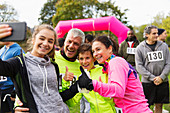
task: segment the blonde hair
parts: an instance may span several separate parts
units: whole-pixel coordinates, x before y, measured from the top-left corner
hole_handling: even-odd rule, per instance
[[[42,24],[37,26],[34,28],[34,30],[32,36],[32,38],[30,38],[27,40],[27,44],[28,44],[27,50],[30,51],[33,49],[32,39],[35,38],[36,38],[36,36],[41,30],[46,29],[50,30],[54,32],[54,37],[55,37],[54,41],[54,46],[56,44],[56,39],[57,41],[56,37],[57,37],[56,33],[54,29],[51,25],[47,24]],[[55,53],[55,46],[52,47],[54,48],[48,53],[48,54],[50,58],[53,58]]]

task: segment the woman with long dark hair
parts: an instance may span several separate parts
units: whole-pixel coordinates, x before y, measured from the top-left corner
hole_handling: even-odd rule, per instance
[[[79,77],[80,83],[81,84],[79,84],[81,88],[85,88],[91,90],[93,89],[96,92],[105,97],[109,97],[114,98],[115,106],[117,107],[117,111],[125,113],[152,113],[148,106],[147,101],[145,98],[142,86],[136,71],[135,70],[127,61],[120,57],[113,57],[113,49],[115,45],[107,36],[101,36],[96,38],[95,38],[92,44],[92,50],[94,58],[98,61],[99,64],[104,64],[104,73],[108,74],[108,83],[103,83],[96,80],[92,80],[87,77],[85,72],[82,72],[82,76]],[[85,81],[89,81],[90,82],[85,82]]]

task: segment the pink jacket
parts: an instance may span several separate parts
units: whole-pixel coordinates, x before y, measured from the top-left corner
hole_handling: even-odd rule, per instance
[[[103,83],[96,80],[93,80],[94,91],[105,97],[113,97],[116,105],[116,107],[122,108],[123,113],[152,113],[148,106],[147,101],[145,98],[142,85],[137,74],[136,78],[133,72],[133,71],[129,66],[129,65],[123,58],[119,57],[114,57],[116,58],[111,59],[108,66],[108,83]],[[129,75],[130,75],[128,78],[128,72],[131,71],[132,71]]]

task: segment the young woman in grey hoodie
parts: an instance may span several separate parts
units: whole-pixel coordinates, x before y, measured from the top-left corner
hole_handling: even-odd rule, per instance
[[[70,87],[70,89],[66,90],[63,92],[59,93],[58,89],[58,85],[59,73],[58,65],[50,61],[50,57],[52,58],[54,55],[54,49],[55,51],[54,45],[56,41],[56,34],[54,30],[50,25],[43,24],[41,25],[36,27],[32,36],[31,44],[32,48],[31,51],[24,55],[21,55],[15,58],[13,58],[7,61],[4,61],[0,60],[0,75],[6,76],[10,76],[13,80],[17,95],[23,104],[23,107],[26,107],[29,112],[32,113],[69,113],[69,110],[67,106],[64,102],[73,97],[78,91],[77,86],[77,82]]]

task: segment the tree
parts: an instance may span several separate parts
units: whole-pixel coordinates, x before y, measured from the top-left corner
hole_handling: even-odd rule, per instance
[[[169,12],[168,16],[165,17],[163,11],[162,13],[158,13],[154,18],[153,16],[153,22],[151,24],[157,26],[158,28],[162,28],[166,30],[167,31],[167,35],[168,35],[166,39],[166,43],[170,46],[170,14]],[[136,26],[135,25],[134,29],[136,33],[137,38],[141,41],[145,40],[143,38],[143,34],[144,28],[148,25],[150,24],[144,24],[146,25],[142,25],[138,27]]]
[[[4,4],[0,4],[0,22],[18,22],[18,18],[17,11],[11,6],[5,3]],[[25,36],[27,36],[26,40],[20,42],[16,42],[24,49],[25,53],[27,50],[27,44],[26,43],[27,39],[31,37],[31,30],[27,25],[27,35]]]
[[[5,3],[4,4],[0,4],[0,22],[4,22],[13,21],[17,21],[17,16],[18,18],[17,13],[13,7]]]
[[[167,34],[170,34],[170,16],[167,16],[166,18],[162,20],[162,25],[160,27],[165,29],[167,32]]]
[[[52,25],[52,18],[53,16],[56,12],[55,4],[57,3],[57,0],[47,0],[47,3],[45,3],[43,8],[41,9],[40,16],[41,14],[40,18],[37,19],[41,22],[39,23],[43,24],[44,23]]]
[[[142,25],[138,27],[136,25],[134,28],[135,34],[137,38],[140,42],[144,40],[143,35],[144,30],[147,25],[147,24],[143,25]]]
[[[156,26],[159,27],[163,24],[162,23],[163,19],[165,19],[165,16],[163,12],[158,13],[154,18],[153,16],[153,22],[151,24]]]
[[[53,17],[52,20],[54,28],[60,20],[72,20],[76,19],[93,18],[107,16],[114,16],[118,19],[123,23],[126,24],[128,23],[127,18],[125,15],[125,13],[127,10],[126,8],[122,13],[121,10],[117,7],[119,6],[115,6],[115,2],[111,2],[111,0],[110,0],[106,2],[100,2],[97,0],[59,0],[56,4],[56,13]]]
[[[161,28],[165,29],[167,31],[167,35],[168,35],[166,39],[166,43],[170,46],[170,15],[168,16],[164,19],[163,19],[162,23]]]
[[[169,15],[165,17],[164,13],[162,12],[160,13],[158,13],[154,18],[154,20],[152,24],[153,25],[157,26],[158,28],[162,28],[166,30],[167,31],[167,35],[168,35],[166,39],[166,43],[170,46],[170,41],[169,43],[170,39],[170,12]]]

